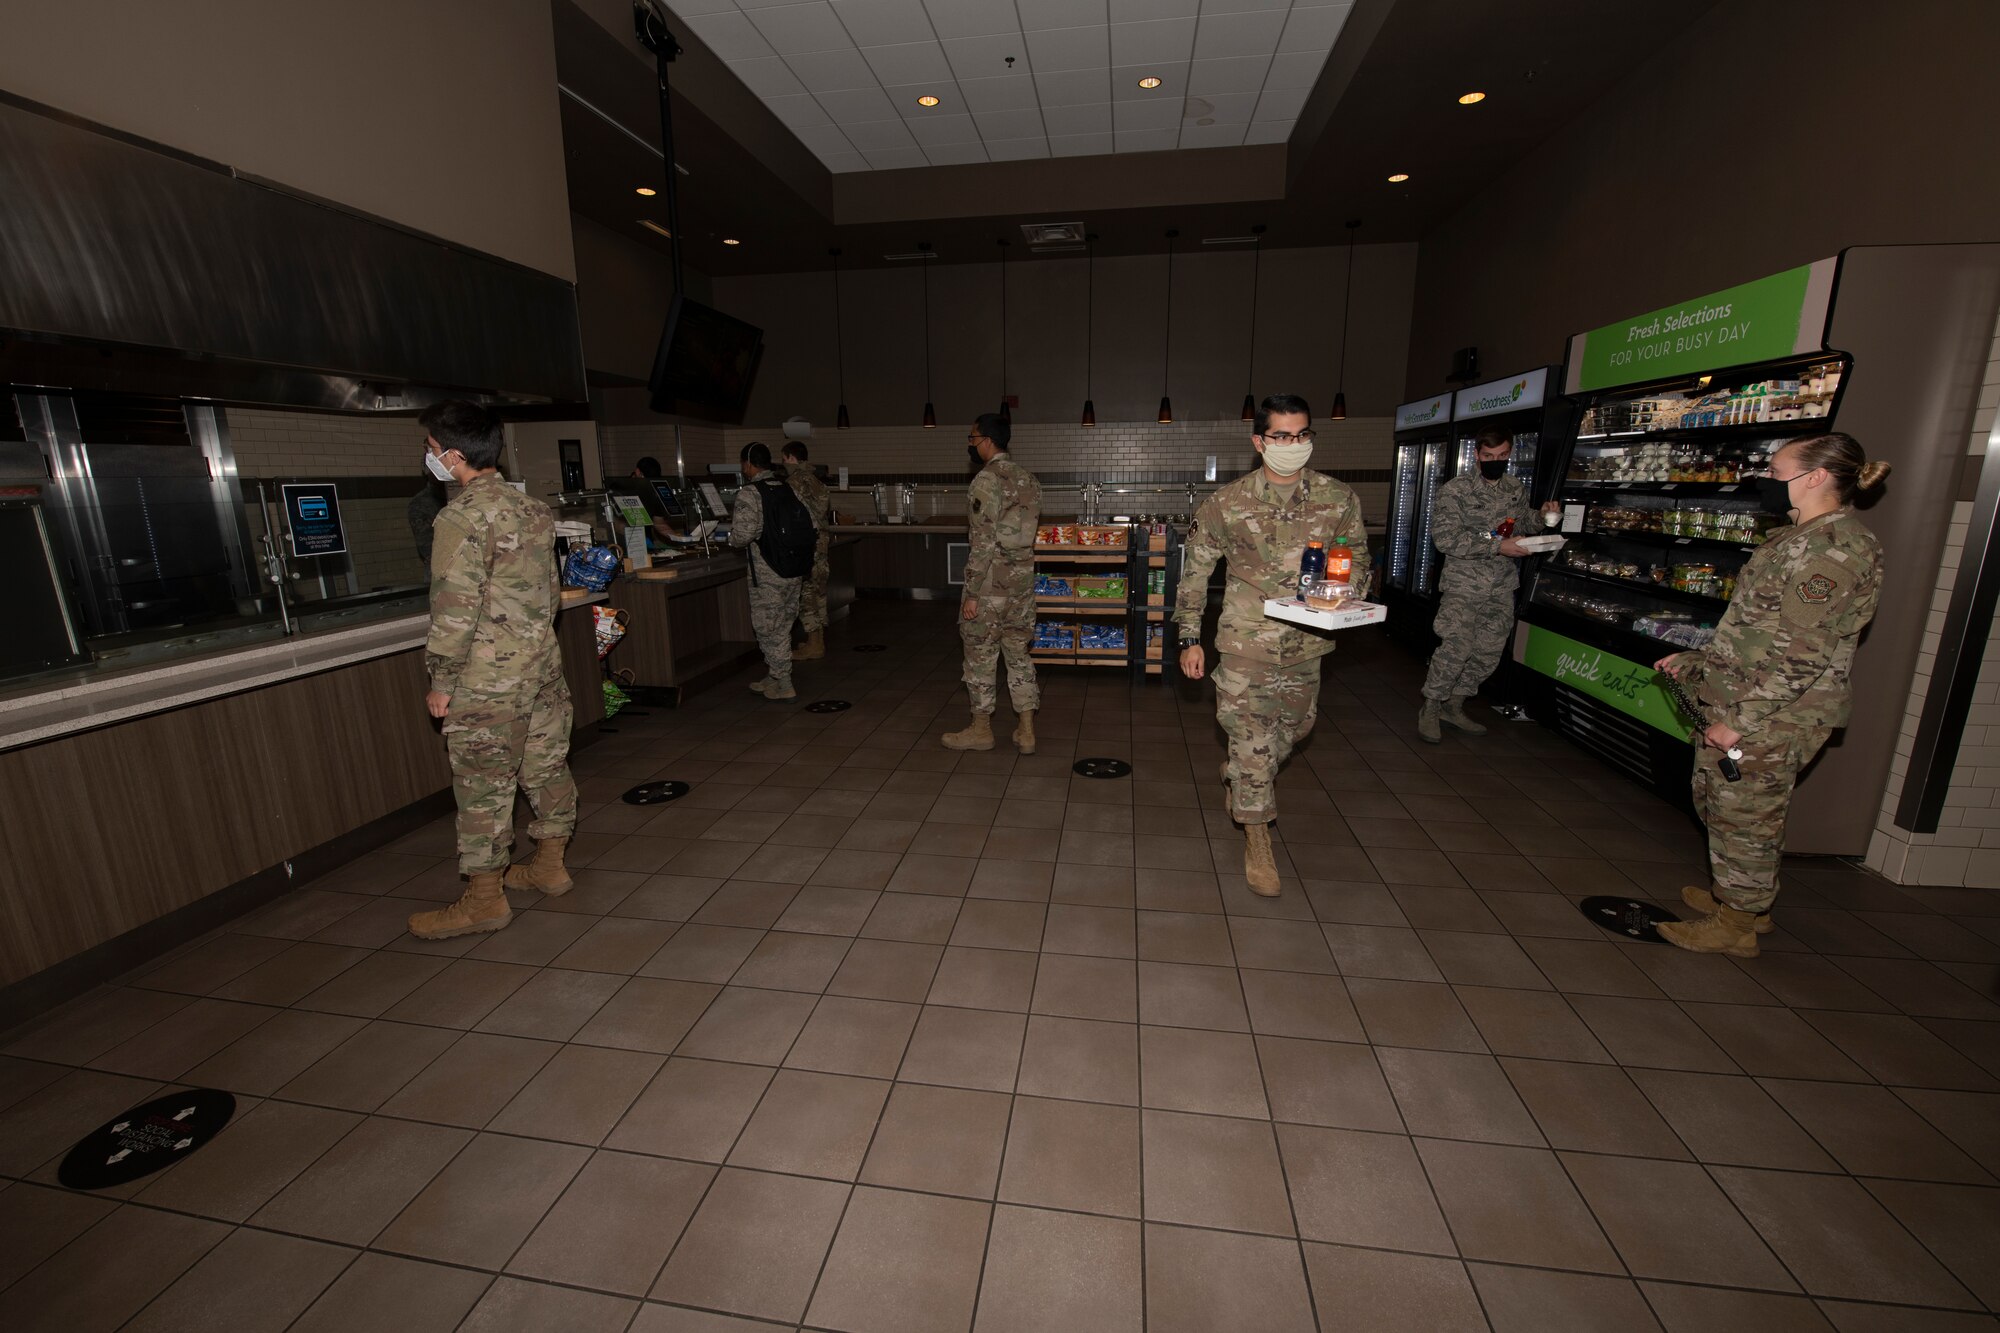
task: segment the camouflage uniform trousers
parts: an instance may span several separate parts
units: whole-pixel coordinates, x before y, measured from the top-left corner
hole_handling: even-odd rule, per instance
[[[1229,738],[1227,778],[1230,787],[1233,819],[1242,825],[1269,824],[1276,816],[1275,785],[1280,767],[1315,724],[1322,659],[1316,658],[1283,667],[1248,658],[1223,654],[1211,674],[1215,684],[1218,721]]]
[[[574,713],[566,682],[559,675],[534,692],[511,697],[455,696],[443,724],[457,808],[456,830],[460,873],[469,875],[506,868],[514,844],[513,821],[517,788],[527,795],[536,817],[527,830],[536,839],[571,836],[576,825],[578,793],[566,762]]]
[[[799,612],[803,579],[778,577],[760,567],[755,572],[749,591],[751,619],[756,639],[765,661],[770,680],[781,689],[792,688],[792,625]]]
[[[810,634],[824,629],[828,622],[826,591],[830,575],[828,554],[829,536],[823,531],[818,538],[814,561],[810,574],[801,583],[798,614],[798,621],[803,632]]]
[[[1776,897],[1789,803],[1798,773],[1818,752],[1832,732],[1829,726],[1792,726],[1773,723],[1741,741],[1740,780],[1731,783],[1718,771],[1723,752],[1704,746],[1699,750],[1691,787],[1696,808],[1708,831],[1710,864],[1716,899],[1730,907],[1750,913],[1769,912]]]
[[[1039,709],[1039,686],[1030,652],[1035,608],[1031,582],[1024,593],[1005,597],[979,596],[978,609],[973,619],[960,618],[959,628],[964,647],[962,678],[970,697],[970,710],[976,714],[991,714],[997,706],[997,676],[999,660],[1004,656],[1011,704],[1016,714]]]
[[[1441,640],[1430,661],[1423,696],[1440,702],[1474,695],[1498,667],[1515,624],[1515,598],[1512,586],[1501,588],[1453,588],[1444,590],[1432,627]]]

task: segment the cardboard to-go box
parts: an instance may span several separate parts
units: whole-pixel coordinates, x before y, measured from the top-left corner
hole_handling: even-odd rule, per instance
[[[1338,610],[1327,611],[1310,608],[1302,599],[1295,598],[1265,599],[1264,612],[1266,617],[1279,619],[1311,628],[1330,631],[1352,628],[1385,621],[1388,608],[1382,604],[1352,601]]]
[[[1518,538],[1517,543],[1521,548],[1531,553],[1545,553],[1559,549],[1566,544],[1566,538],[1559,534],[1545,534]]]

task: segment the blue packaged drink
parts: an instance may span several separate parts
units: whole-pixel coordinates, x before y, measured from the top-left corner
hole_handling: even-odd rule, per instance
[[[1298,598],[1304,600],[1312,585],[1324,579],[1327,562],[1326,552],[1322,542],[1316,540],[1309,543],[1302,556],[1297,593]]]

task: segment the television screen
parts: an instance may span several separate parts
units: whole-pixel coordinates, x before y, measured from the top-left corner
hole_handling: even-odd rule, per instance
[[[762,330],[679,294],[673,298],[657,352],[649,384],[653,411],[739,425],[743,418],[761,352]]]

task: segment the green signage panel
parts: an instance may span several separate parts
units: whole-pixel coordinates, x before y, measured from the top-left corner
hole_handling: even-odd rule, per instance
[[[1656,672],[1651,665],[1644,665],[1540,627],[1528,625],[1522,660],[1526,666],[1602,701],[1675,738],[1686,740],[1691,728],[1682,720],[1671,700],[1655,682]],[[1672,649],[1670,645],[1662,645],[1662,656]]]
[[[1567,391],[1576,393],[1634,384],[1809,353],[1820,348],[1831,294],[1835,260],[1823,260],[1612,324],[1572,338]]]

